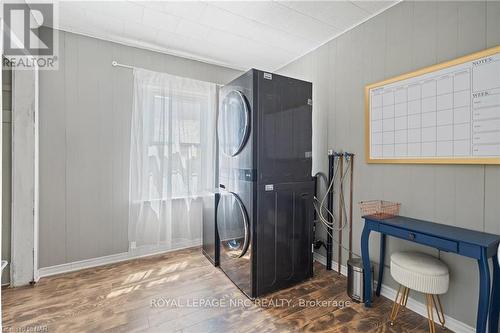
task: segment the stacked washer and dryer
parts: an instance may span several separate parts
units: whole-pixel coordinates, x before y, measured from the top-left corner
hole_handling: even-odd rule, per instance
[[[219,151],[219,191],[215,217],[218,239],[214,262],[218,263],[223,272],[249,297],[254,298],[292,285],[312,277],[313,235],[313,210],[314,182],[311,176],[312,114],[312,84],[307,82],[253,69],[221,88],[217,128]]]

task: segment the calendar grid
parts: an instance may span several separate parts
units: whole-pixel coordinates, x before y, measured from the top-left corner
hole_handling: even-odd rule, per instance
[[[369,106],[367,112],[369,133],[367,160],[403,160],[445,160],[450,161],[472,159],[498,159],[500,164],[500,46],[495,51],[477,58],[468,57],[466,61],[428,71],[421,70],[419,75],[404,75],[402,80],[390,79],[387,84],[375,84],[367,87],[367,102]]]

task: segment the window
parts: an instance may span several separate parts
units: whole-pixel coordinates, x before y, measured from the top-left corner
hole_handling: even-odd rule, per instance
[[[217,102],[217,90],[215,84],[144,70],[134,70],[134,101],[131,123],[129,214],[129,240],[131,248],[152,245],[164,245],[171,249],[197,243],[200,239],[201,219],[200,201],[194,201],[195,197],[203,195],[207,189],[213,189],[215,185],[215,122]]]
[[[155,164],[168,170],[157,170],[162,176],[162,181],[158,184],[155,170],[150,170],[149,184],[150,192],[148,197],[156,200],[160,199],[193,196],[198,196],[203,189],[203,185],[201,180],[202,166],[201,137],[203,133],[201,126],[204,116],[209,113],[208,106],[209,96],[178,93],[170,97],[161,95],[154,95],[153,117],[151,117],[149,126],[153,129],[150,133],[148,152],[148,157],[153,160]]]

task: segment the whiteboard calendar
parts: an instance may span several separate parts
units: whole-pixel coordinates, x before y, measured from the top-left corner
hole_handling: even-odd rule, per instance
[[[365,91],[366,99],[366,155],[368,163],[452,163],[475,164],[500,164],[500,46],[427,68],[367,86]]]

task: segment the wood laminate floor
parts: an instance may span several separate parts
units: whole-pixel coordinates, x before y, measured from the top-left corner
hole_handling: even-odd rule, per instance
[[[384,298],[376,298],[372,309],[365,309],[363,305],[351,302],[346,293],[346,279],[316,263],[314,278],[301,284],[258,300],[258,304],[250,303],[221,271],[210,265],[197,247],[155,256],[60,275],[41,279],[37,285],[3,290],[2,299],[3,323],[4,330],[19,332],[222,332],[376,332],[401,332],[422,333],[428,331],[427,320],[410,310],[402,312],[395,326],[389,326],[388,317],[392,303]]]

